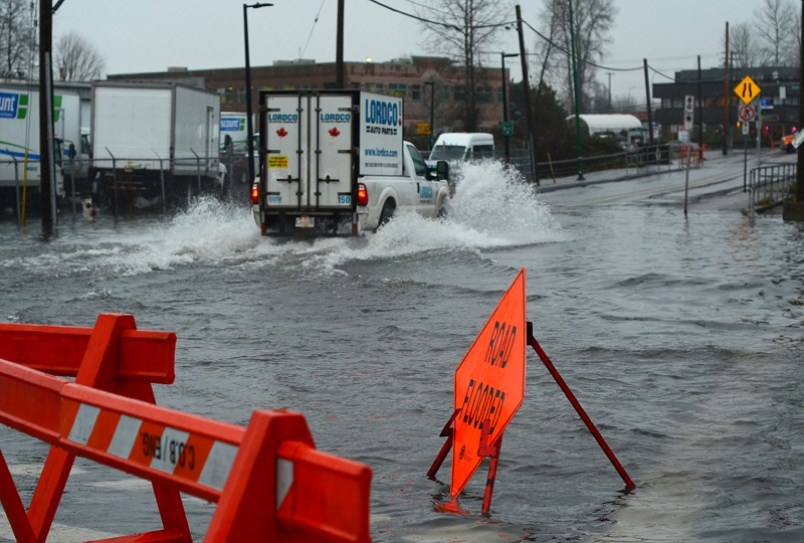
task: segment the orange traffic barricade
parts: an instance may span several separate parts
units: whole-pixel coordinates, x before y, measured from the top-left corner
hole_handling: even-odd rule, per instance
[[[100,315],[94,329],[28,325],[0,325],[0,422],[52,445],[29,507],[25,509],[1,450],[0,455],[0,499],[15,537],[21,543],[45,542],[76,455],[151,481],[163,525],[161,529],[107,540],[117,543],[192,542],[192,538],[180,496],[181,492],[217,503],[204,541],[369,542],[369,494],[371,471],[366,465],[317,451],[303,415],[284,410],[254,412],[247,428],[156,406],[151,383],[172,383],[176,337],[173,333],[138,331],[131,315]],[[75,376],[74,382],[50,375]]]

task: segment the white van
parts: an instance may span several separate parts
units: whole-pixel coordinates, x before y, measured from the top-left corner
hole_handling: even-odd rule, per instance
[[[442,133],[437,139],[429,157],[430,162],[442,160],[450,162],[475,160],[490,159],[495,157],[495,149],[493,136],[489,133]]]

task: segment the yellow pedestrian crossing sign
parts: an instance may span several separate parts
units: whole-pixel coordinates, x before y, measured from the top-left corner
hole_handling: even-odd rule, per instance
[[[734,89],[735,94],[747,105],[751,103],[754,99],[758,98],[761,91],[760,87],[756,84],[750,76],[745,76],[737,85]]]

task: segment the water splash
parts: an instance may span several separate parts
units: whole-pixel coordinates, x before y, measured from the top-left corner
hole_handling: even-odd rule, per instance
[[[561,236],[561,228],[551,213],[548,206],[538,199],[532,185],[528,184],[517,170],[508,168],[503,163],[496,161],[486,161],[479,163],[466,164],[462,167],[455,195],[450,204],[450,221],[456,226],[471,234],[471,240],[477,247],[486,248],[534,244],[559,240]]]
[[[40,245],[29,253],[0,261],[0,269],[48,270],[52,275],[63,276],[86,272],[129,276],[197,264],[210,265],[236,265],[259,268],[269,265],[296,267],[316,273],[343,273],[339,267],[351,261],[392,259],[431,252],[468,251],[476,253],[489,249],[543,243],[559,239],[562,231],[548,209],[516,171],[506,169],[497,161],[464,165],[446,220],[426,219],[412,212],[397,214],[380,232],[367,234],[361,238],[325,238],[313,240],[278,240],[274,238],[262,238],[249,209],[210,198],[202,198],[188,209],[168,219],[141,218],[120,224],[97,222],[62,233],[57,241],[46,247]]]

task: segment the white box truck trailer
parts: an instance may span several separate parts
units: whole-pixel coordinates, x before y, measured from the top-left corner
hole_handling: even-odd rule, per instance
[[[38,89],[22,82],[0,82],[0,200],[4,206],[14,205],[20,202],[24,186],[26,199],[34,203],[41,195],[39,96]],[[52,156],[55,165],[56,197],[63,198],[65,194],[63,166],[77,167],[81,159],[80,150],[81,135],[80,100],[77,93],[55,89],[53,99],[54,149]],[[83,160],[88,163],[90,157],[86,153]],[[75,150],[73,157],[68,157],[71,149]]]
[[[430,174],[424,159],[412,144],[403,140],[403,103],[401,98],[358,91],[264,91],[260,93],[259,131],[260,135],[260,174],[252,189],[252,207],[255,219],[263,233],[290,234],[313,232],[320,234],[353,234],[378,229],[398,211],[409,209],[427,217],[444,216],[449,198],[445,161],[439,164],[440,174]]]
[[[205,190],[223,190],[225,182],[225,170],[218,160],[220,100],[216,93],[172,83],[153,82],[141,83],[104,81],[92,83],[92,110],[93,176],[98,179],[101,191],[111,201],[124,196],[140,196],[147,199],[162,198],[175,201]]]

